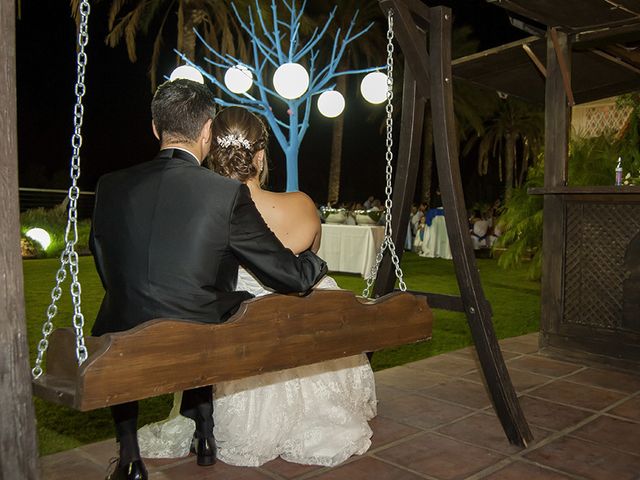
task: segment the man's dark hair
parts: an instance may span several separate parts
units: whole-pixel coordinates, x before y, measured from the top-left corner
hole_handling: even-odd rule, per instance
[[[152,117],[161,141],[190,142],[196,142],[204,124],[215,116],[214,94],[204,85],[187,79],[179,79],[166,82],[159,86],[153,98],[151,105]]]

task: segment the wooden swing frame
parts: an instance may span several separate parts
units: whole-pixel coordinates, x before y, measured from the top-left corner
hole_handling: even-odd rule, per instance
[[[377,276],[374,292],[376,300],[357,299],[351,292],[318,290],[305,297],[270,295],[243,303],[239,311],[227,323],[215,325],[168,319],[151,320],[129,331],[86,338],[90,357],[79,368],[74,359],[75,339],[72,329],[58,329],[51,335],[46,374],[33,382],[34,395],[84,411],[180,390],[323,361],[431,338],[432,315],[425,296],[436,306],[466,312],[481,366],[498,416],[510,442],[524,447],[532,438],[509,377],[491,322],[491,309],[482,289],[468,233],[460,175],[454,125],[451,66],[451,11],[444,7],[428,8],[417,0],[380,0],[384,13],[393,8],[396,38],[405,55],[405,64],[401,135],[393,197],[393,240],[395,245],[403,245],[407,229],[410,205],[414,195],[422,137],[422,126],[426,100],[430,98],[434,125],[434,141],[443,202],[447,215],[447,230],[461,294],[460,298],[418,292],[393,294],[395,277],[390,255],[386,255]],[[425,48],[428,31],[430,49]]]
[[[433,122],[433,133],[440,190],[445,211],[447,231],[461,297],[415,292],[411,293],[426,295],[432,307],[465,312],[478,355],[480,365],[495,409],[509,442],[524,447],[533,439],[508,373],[493,327],[491,307],[484,294],[468,230],[464,198],[460,172],[458,145],[456,138],[453,102],[453,80],[451,68],[451,43],[452,21],[451,9],[443,6],[428,7],[418,0],[378,0],[383,12],[394,11],[394,28],[396,40],[404,54],[405,60],[401,129],[396,178],[393,193],[393,240],[396,245],[404,245],[420,160],[425,102],[430,99]],[[375,295],[384,295],[394,289],[394,273],[391,258],[386,255],[380,268],[374,291]]]

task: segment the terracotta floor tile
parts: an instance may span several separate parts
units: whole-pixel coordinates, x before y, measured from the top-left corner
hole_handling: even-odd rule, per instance
[[[424,428],[430,428],[454,421],[472,412],[470,409],[460,406],[453,405],[420,395],[410,395],[389,403],[380,402],[378,405],[378,416],[390,419],[394,421],[415,427]]]
[[[569,437],[563,437],[526,455],[526,458],[568,473],[573,473],[594,480],[637,480],[640,472],[640,457],[613,450],[604,446]]]
[[[513,385],[517,392],[520,393],[550,381],[549,377],[526,371],[513,369],[508,365],[509,374]]]
[[[537,341],[533,342],[529,340],[525,340],[518,337],[513,337],[513,338],[501,340],[500,343],[500,347],[503,352],[508,351],[516,353],[526,354],[530,354],[538,352],[539,348]]]
[[[540,337],[540,336],[539,332],[534,332],[527,334],[516,337],[512,337],[511,339],[517,339],[517,340],[521,342],[526,343],[533,345],[539,345]],[[505,339],[500,341],[500,342],[509,341],[510,339]]]
[[[57,454],[43,457],[40,460],[40,476],[41,480],[67,480],[76,478],[97,479],[101,479],[105,477],[107,472],[108,463],[102,466],[82,457],[74,449]]]
[[[344,465],[332,468],[325,472],[313,477],[313,480],[413,480],[418,480],[421,478],[412,473],[381,461],[371,457],[364,457]]]
[[[509,364],[507,364],[511,380],[517,392],[521,393],[529,389],[547,382],[551,379],[548,377],[521,370],[510,369]],[[477,370],[468,373],[461,377],[465,380],[471,381],[476,383],[485,384],[485,382],[481,372]]]
[[[456,376],[461,376],[469,372],[478,368],[477,360],[470,358],[466,358],[450,354],[443,354],[437,356],[414,362],[405,365],[406,367],[421,370],[426,370],[445,375]]]
[[[384,385],[411,392],[433,386],[448,381],[450,377],[429,371],[403,367],[397,368],[395,368],[381,371],[377,373],[375,379],[377,384]]]
[[[551,377],[557,377],[566,375],[576,371],[583,367],[579,365],[559,361],[541,356],[533,355],[528,355],[508,361],[508,365],[509,369],[516,369],[528,371],[534,373]]]
[[[292,479],[312,471],[321,469],[324,467],[308,465],[303,465],[287,462],[281,459],[280,457],[265,464],[261,468],[275,473],[287,479]]]
[[[536,389],[527,394],[556,402],[594,410],[601,410],[614,403],[622,399],[625,395],[620,393],[579,384],[562,380],[557,380],[553,382]]]
[[[485,480],[571,480],[571,477],[534,465],[523,462],[514,462],[488,476],[482,478]]]
[[[626,401],[612,410],[607,413],[631,419],[640,422],[640,396],[637,396]]]
[[[613,370],[604,370],[588,368],[584,370],[568,377],[564,380],[579,383],[629,393],[634,393],[640,390],[640,375],[634,375]]]
[[[423,390],[419,393],[432,397],[445,400],[473,408],[483,408],[491,404],[488,394],[484,385],[460,379],[455,379],[443,384]]]
[[[206,467],[199,467],[195,461],[185,463],[166,469],[162,471],[164,477],[168,480],[232,480],[273,480],[265,473],[260,472],[257,468],[245,467],[237,467],[218,462],[214,466]]]
[[[437,431],[443,434],[464,442],[472,443],[478,446],[487,448],[498,451],[505,454],[514,454],[524,449],[509,443],[498,419],[495,415],[488,415],[481,412],[470,417],[465,418],[455,423],[438,428]],[[530,426],[534,437],[534,445],[549,435],[548,431],[538,428],[534,426]]]
[[[592,414],[591,412],[553,403],[548,401],[530,397],[526,395],[519,398],[525,417],[530,424],[553,430],[562,430],[583,420]]]
[[[434,433],[426,433],[408,442],[377,452],[376,456],[425,474],[444,480],[463,479],[504,458],[503,456],[484,449],[459,442],[455,440],[440,436]]]
[[[640,455],[640,424],[631,421],[621,420],[611,417],[605,415],[597,418],[570,434],[573,436],[583,438],[633,454]]]
[[[397,388],[382,384],[379,381],[376,385],[376,395],[378,402],[387,401],[394,401],[397,399],[411,394],[405,390],[401,390]]]
[[[468,347],[451,352],[448,353],[448,355],[458,356],[478,362],[477,352],[474,346]],[[522,353],[508,351],[502,350],[503,357],[505,361],[514,358],[516,358],[522,355]]]
[[[105,469],[111,459],[118,456],[117,443],[112,439],[91,444],[80,447],[80,449],[90,456],[93,461],[99,465],[104,465]],[[187,458],[157,459],[151,459],[145,458],[143,460],[148,471],[152,472],[165,467],[168,465],[180,463],[187,461]]]
[[[382,446],[396,441],[420,431],[421,430],[394,421],[390,419],[379,416],[368,422],[373,431],[372,444],[370,450],[376,449]]]

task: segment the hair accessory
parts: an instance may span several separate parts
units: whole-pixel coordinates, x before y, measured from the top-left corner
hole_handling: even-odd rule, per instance
[[[251,143],[245,137],[241,135],[232,134],[228,134],[221,137],[219,135],[216,140],[219,145],[224,148],[227,148],[231,146],[238,147],[242,147],[248,150],[251,148]]]

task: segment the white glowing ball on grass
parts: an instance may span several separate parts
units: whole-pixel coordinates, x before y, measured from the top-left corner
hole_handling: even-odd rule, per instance
[[[253,74],[248,68],[242,65],[238,65],[228,69],[225,74],[224,78],[224,82],[227,88],[232,92],[238,94],[242,94],[248,91],[251,87],[253,83]]]
[[[387,75],[381,72],[373,72],[366,75],[363,79],[361,83],[360,89],[363,96],[367,101],[373,104],[379,104],[384,102],[387,98],[388,85],[387,84]]]
[[[303,95],[307,90],[309,86],[309,75],[305,68],[301,65],[296,63],[287,63],[280,66],[274,74],[273,79],[274,88],[279,95],[286,99],[296,99]]]
[[[33,228],[28,230],[25,235],[30,239],[36,242],[41,245],[41,246],[45,251],[51,243],[51,238],[48,232],[41,228]]]
[[[201,84],[205,84],[203,75],[195,68],[191,66],[187,65],[182,65],[173,70],[173,72],[171,73],[169,81],[173,81],[179,79],[184,79],[193,81]]]
[[[340,92],[333,90],[323,92],[319,97],[317,104],[319,112],[326,117],[330,118],[334,118],[340,115],[344,111],[345,105],[345,100],[343,96]]]

